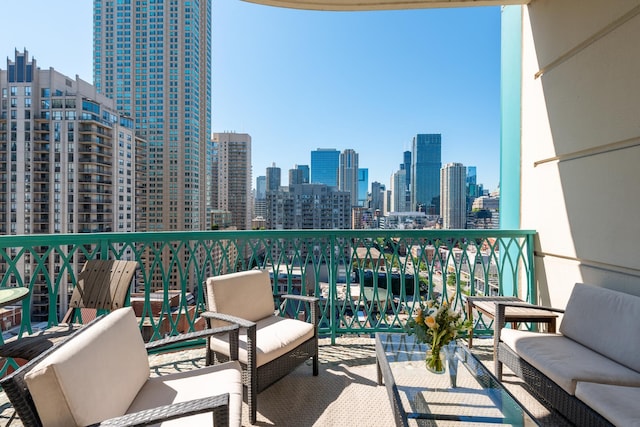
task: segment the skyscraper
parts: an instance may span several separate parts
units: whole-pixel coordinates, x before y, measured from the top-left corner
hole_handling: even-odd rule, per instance
[[[371,203],[370,207],[374,213],[379,210],[379,214],[382,215],[384,214],[384,200],[386,191],[385,190],[385,185],[378,182],[374,181],[371,186]]]
[[[428,214],[439,214],[439,205],[441,157],[441,134],[418,134],[413,139],[411,174],[411,203],[413,209],[423,211]]]
[[[440,209],[443,222],[443,228],[448,229],[464,229],[466,224],[466,167],[459,163],[447,163],[441,170],[441,204]]]
[[[35,60],[30,61],[28,52],[15,51],[14,61],[7,60],[7,70],[0,69],[0,167],[3,177],[0,183],[0,235],[30,234],[52,234],[122,232],[134,232],[137,210],[135,197],[139,175],[136,166],[136,147],[142,143],[136,140],[132,119],[117,113],[114,100],[96,92],[94,86],[78,78],[72,79],[50,67],[43,70],[38,68]],[[68,262],[78,272],[85,260],[80,252],[67,260],[63,254],[45,252],[45,246],[37,256],[22,257],[16,265],[13,277],[25,277],[42,272],[66,271]],[[49,312],[50,292],[44,280],[35,280],[31,288],[32,320],[46,321]],[[60,311],[65,313],[68,300],[67,286],[60,286]],[[122,259],[133,259],[132,248],[123,248]],[[6,259],[0,259],[0,271],[7,272]]]
[[[288,184],[289,186],[298,184],[302,184],[304,183],[303,178],[303,170],[299,169],[296,167],[294,168],[289,170],[289,180]]]
[[[400,169],[392,175],[391,180],[392,201],[391,212],[404,212],[408,210],[408,206],[406,206],[406,200],[405,196],[406,192],[406,170]]]
[[[117,110],[133,119],[136,133],[147,141],[147,152],[143,159],[149,176],[146,183],[147,219],[146,231],[167,230],[197,230],[205,227],[207,195],[205,190],[207,171],[212,165],[207,165],[207,148],[211,131],[211,0],[196,0],[181,2],[173,0],[148,0],[130,1],[94,0],[94,83],[100,92],[115,100]]]
[[[340,153],[337,149],[325,149],[319,148],[316,150],[311,152],[311,183],[318,183],[333,187],[338,187],[338,173]]]
[[[266,188],[267,192],[272,191],[279,191],[281,184],[281,168],[277,167],[274,162],[271,167],[267,167],[266,172]]]
[[[411,192],[411,166],[412,160],[411,151],[404,151],[403,154],[403,162],[400,169],[404,169],[406,172],[406,180],[407,192]]]
[[[365,207],[367,203],[368,193],[368,172],[369,172],[368,168],[359,168],[358,173],[358,206]]]
[[[262,175],[257,177],[256,182],[256,189],[254,205],[254,218],[259,217],[266,218],[266,176]]]
[[[358,154],[352,149],[346,149],[340,154],[339,161],[339,172],[338,179],[339,189],[350,193],[351,197],[351,206],[358,206]]]
[[[231,224],[241,230],[251,230],[252,201],[251,196],[251,136],[243,133],[213,133],[213,142],[216,147],[217,161],[218,205],[214,209],[232,212]]]
[[[303,183],[310,183],[310,170],[309,165],[297,165],[296,168],[302,171],[302,177]]]
[[[267,192],[267,219],[266,223],[268,229],[349,229],[351,225],[351,196],[348,192],[340,191],[336,188],[320,184],[295,184],[288,187],[283,187],[280,191]]]
[[[477,175],[475,166],[467,166],[466,185],[467,213],[471,210],[473,203],[475,199],[481,196],[478,192],[479,188],[477,184]]]
[[[259,199],[266,199],[266,176],[262,175],[263,176],[258,176],[256,180],[256,198]]]

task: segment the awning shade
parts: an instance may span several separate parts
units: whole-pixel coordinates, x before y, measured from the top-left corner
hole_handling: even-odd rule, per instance
[[[243,0],[249,2],[272,6],[299,9],[333,11],[355,11],[388,10],[431,8],[464,7],[475,6],[494,6],[527,4],[532,0]]]

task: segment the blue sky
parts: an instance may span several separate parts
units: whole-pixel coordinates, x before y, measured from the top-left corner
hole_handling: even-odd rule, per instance
[[[213,108],[212,128],[214,132],[234,131],[252,135],[253,178],[265,174],[265,169],[274,162],[285,172],[296,164],[310,164],[310,151],[318,148],[355,149],[359,154],[360,168],[369,168],[369,180],[389,185],[390,175],[399,168],[403,151],[410,150],[412,138],[416,133],[442,133],[442,163],[455,162],[477,167],[478,181],[493,191],[499,183],[499,155],[500,7],[374,12],[316,12],[266,7],[236,0],[215,0],[213,7]],[[92,82],[92,2],[87,0],[66,0],[53,2],[23,0],[2,3],[3,15],[13,17],[0,25],[0,54],[13,59],[13,50],[26,48],[42,69],[52,67],[66,75]]]

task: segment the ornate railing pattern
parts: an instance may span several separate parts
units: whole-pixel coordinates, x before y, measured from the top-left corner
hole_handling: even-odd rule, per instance
[[[27,286],[32,292],[23,302],[23,316],[19,336],[34,329],[35,325],[54,325],[64,313],[78,274],[85,259],[133,259],[139,261],[140,268],[132,288],[131,304],[136,305],[141,327],[147,339],[156,339],[168,334],[199,327],[199,314],[206,306],[203,283],[210,276],[259,267],[268,269],[273,273],[274,294],[295,293],[315,295],[321,298],[320,334],[334,338],[342,334],[369,334],[379,331],[401,330],[410,312],[421,298],[453,298],[455,308],[461,308],[463,295],[517,294],[525,300],[535,301],[533,258],[533,231],[515,230],[345,230],[270,231],[231,231],[85,234],[61,235],[0,236],[0,287]],[[280,307],[294,315],[305,316],[304,307]]]

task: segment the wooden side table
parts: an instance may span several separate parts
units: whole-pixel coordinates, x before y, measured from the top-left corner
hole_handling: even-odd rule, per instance
[[[515,307],[507,306],[505,312],[505,323],[511,323],[511,328],[517,328],[519,322],[546,323],[549,333],[555,333],[556,329],[556,320],[558,316],[557,312],[543,310],[524,307]],[[485,316],[491,319],[495,319],[495,302],[516,302],[525,303],[517,297],[495,296],[476,296],[474,297],[467,297],[467,312],[468,318],[472,318],[474,308]],[[472,348],[473,332],[473,323],[469,332],[468,343],[469,348]]]

